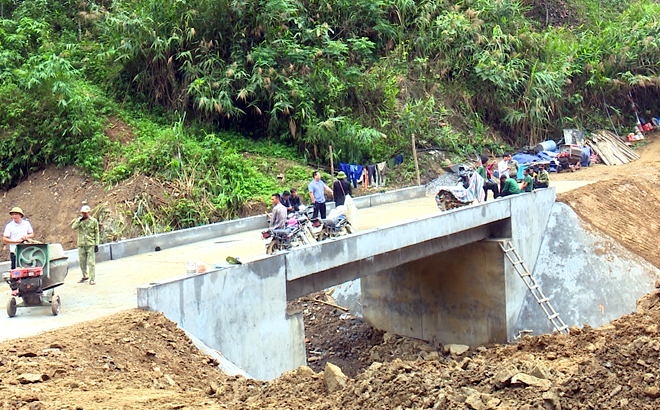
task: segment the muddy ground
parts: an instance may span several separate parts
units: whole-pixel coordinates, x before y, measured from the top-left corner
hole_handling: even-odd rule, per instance
[[[421,342],[385,334],[371,349],[381,360],[367,360],[365,371],[344,380],[334,371],[317,372],[307,366],[288,372],[271,383],[223,375],[211,360],[199,352],[176,325],[157,313],[133,310],[98,321],[61,329],[34,337],[0,343],[0,406],[5,409],[320,409],[406,409],[410,408],[471,409],[657,409],[660,405],[660,383],[656,366],[660,353],[660,294],[656,291],[640,301],[638,311],[600,328],[573,328],[570,335],[528,336],[515,345],[483,347],[456,356]],[[405,360],[393,355],[398,350]],[[333,310],[328,305],[320,309]]]

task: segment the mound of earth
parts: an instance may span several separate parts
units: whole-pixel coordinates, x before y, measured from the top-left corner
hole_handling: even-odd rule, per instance
[[[161,314],[136,310],[27,338],[0,343],[0,407],[10,409],[197,409],[260,409],[264,408],[349,409],[441,408],[446,409],[528,409],[618,408],[657,409],[660,386],[656,366],[660,353],[660,292],[654,292],[639,301],[638,311],[600,328],[573,328],[570,335],[527,336],[516,345],[484,347],[456,356],[407,339],[385,334],[382,341],[372,347],[372,352],[393,352],[398,345],[409,344],[407,354],[425,358],[421,360],[405,360],[390,356],[386,362],[372,361],[366,369],[332,392],[327,390],[325,378],[337,372],[316,372],[307,366],[288,372],[270,383],[226,376],[217,369],[213,360],[200,353],[181,330]]]
[[[79,210],[83,204],[89,204],[93,209],[92,214],[98,218],[101,223],[101,233],[103,242],[132,237],[140,233],[131,227],[133,217],[139,205],[156,207],[167,202],[167,195],[176,194],[173,188],[154,179],[141,175],[137,175],[113,187],[107,189],[101,184],[96,182],[73,166],[59,168],[51,165],[39,172],[32,174],[16,187],[5,192],[0,200],[0,208],[8,210],[15,206],[21,207],[34,228],[35,240],[48,243],[61,243],[66,250],[76,247],[77,235],[70,227],[74,218],[80,215]],[[0,252],[0,259],[9,259],[8,250],[6,246]],[[11,219],[6,213],[6,223]]]
[[[654,239],[660,229],[660,222],[655,216],[660,214],[660,193],[656,182],[638,177],[621,176],[616,179],[601,181],[558,195],[558,199],[570,205],[580,217],[603,232],[614,238],[626,248],[642,257],[657,267],[660,267],[660,249],[655,243]]]

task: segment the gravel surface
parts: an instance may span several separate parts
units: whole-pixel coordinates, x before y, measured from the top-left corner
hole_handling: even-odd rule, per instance
[[[428,183],[426,186],[426,194],[436,194],[439,187],[444,186],[453,186],[458,184],[458,174],[451,172],[447,172]]]

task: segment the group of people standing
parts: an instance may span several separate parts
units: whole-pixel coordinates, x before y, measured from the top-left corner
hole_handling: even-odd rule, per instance
[[[550,181],[549,174],[544,164],[531,165],[523,169],[523,179],[519,182],[517,177],[519,169],[519,164],[512,157],[510,153],[505,153],[501,161],[489,163],[489,158],[486,154],[481,156],[481,163],[476,171],[484,180],[484,192],[487,200],[488,191],[492,191],[494,198],[503,197],[524,192],[532,192],[534,189],[547,188]],[[497,170],[493,169],[497,163]]]
[[[346,198],[348,195],[352,195],[352,188],[350,183],[346,180],[348,175],[343,171],[339,171],[337,175],[337,179],[333,184],[332,189],[329,188],[321,178],[319,171],[314,171],[312,180],[308,185],[310,200],[314,207],[313,218],[320,216],[322,218],[326,218],[325,193],[329,193],[333,198],[336,206],[341,206],[345,204]]]
[[[81,215],[72,221],[72,227],[78,234],[78,239],[77,243],[79,260],[82,276],[80,283],[90,280],[90,285],[95,285],[95,253],[98,252],[99,236],[99,225],[97,220],[90,215],[91,209],[88,205],[84,205],[80,211]],[[24,242],[30,239],[34,238],[34,231],[30,222],[24,218],[23,210],[19,207],[13,207],[9,213],[12,219],[5,226],[3,232],[3,242],[9,245],[11,269],[17,268],[16,253],[16,245]]]
[[[308,184],[308,188],[310,203],[314,209],[312,219],[319,217],[325,219],[327,215],[326,204],[326,193],[333,197],[336,206],[344,205],[346,200],[346,195],[352,195],[352,189],[351,185],[347,180],[347,174],[343,171],[338,172],[337,179],[333,184],[331,190],[322,179],[319,171],[314,171],[312,181]],[[281,194],[275,193],[271,195],[272,213],[269,226],[269,229],[282,229],[286,227],[288,213],[298,211],[302,203],[296,189],[294,187],[289,191],[285,191]]]

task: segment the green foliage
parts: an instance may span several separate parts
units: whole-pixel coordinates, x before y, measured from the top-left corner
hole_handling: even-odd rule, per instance
[[[28,9],[31,2],[24,2],[15,12],[24,16],[17,20],[0,20],[0,58],[3,69],[0,73],[0,134],[3,138],[0,143],[0,186],[7,188],[17,183],[20,178],[32,170],[49,163],[76,164],[86,169],[94,175],[100,176],[102,161],[102,151],[107,140],[101,132],[101,122],[97,114],[100,102],[95,96],[96,88],[88,83],[82,74],[67,57],[67,53],[76,46],[64,44],[55,45],[52,41],[50,25],[44,21],[38,21],[26,16],[36,10]]]
[[[620,127],[635,121],[626,98],[630,91],[649,112],[660,113],[658,54],[660,50],[660,3],[648,0],[586,0],[578,2],[543,2],[543,7],[558,3],[580,19],[555,27],[525,17],[536,11],[515,0],[230,0],[118,0],[111,2],[72,2],[68,0],[0,0],[0,186],[7,189],[31,171],[48,163],[75,164],[108,183],[116,183],[138,173],[155,176],[175,186],[179,192],[161,212],[153,208],[145,198],[135,198],[141,206],[132,218],[144,233],[195,225],[234,216],[246,202],[265,199],[271,192],[284,188],[274,176],[284,174],[287,187],[304,184],[310,171],[289,161],[328,163],[332,145],[334,162],[360,163],[381,161],[409,151],[413,134],[419,147],[438,147],[458,156],[482,151],[501,152],[505,143],[522,146],[559,136],[561,127],[598,127],[605,118],[603,99]],[[104,132],[108,115],[121,116],[136,132],[132,141],[109,141]]]

